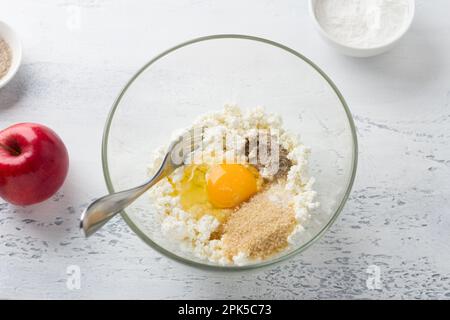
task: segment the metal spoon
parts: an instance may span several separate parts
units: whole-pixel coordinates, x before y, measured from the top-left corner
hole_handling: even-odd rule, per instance
[[[158,172],[147,182],[137,187],[127,190],[111,194],[98,199],[91,203],[83,212],[80,219],[80,229],[82,229],[86,238],[93,234],[98,230],[113,217],[127,207],[159,181],[173,172],[177,168],[183,165],[185,159],[190,152],[199,147],[199,144],[202,140],[202,134],[203,130],[200,128],[194,128],[171,143]]]

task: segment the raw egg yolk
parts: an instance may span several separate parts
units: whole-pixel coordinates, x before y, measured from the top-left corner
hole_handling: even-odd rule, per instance
[[[247,200],[257,192],[257,178],[251,170],[245,166],[238,164],[222,164],[211,167],[207,176],[207,193],[209,202],[214,206],[218,208],[233,208]]]

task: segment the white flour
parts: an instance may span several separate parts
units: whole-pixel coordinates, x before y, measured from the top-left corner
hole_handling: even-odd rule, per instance
[[[408,20],[410,12],[409,0],[316,0],[314,9],[317,19],[322,28],[334,39],[340,43],[354,47],[363,48],[373,48],[385,44],[400,34]]]

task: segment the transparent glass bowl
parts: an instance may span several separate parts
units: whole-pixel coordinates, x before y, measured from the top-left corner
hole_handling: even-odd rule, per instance
[[[180,250],[178,245],[167,240],[161,233],[159,220],[148,197],[144,195],[121,215],[134,232],[151,247],[169,257],[194,266],[229,270],[255,268],[278,262],[301,252],[321,236],[335,220],[345,204],[354,180],[357,162],[357,140],[353,120],[344,99],[332,81],[314,63],[294,50],[269,40],[243,35],[214,35],[188,41],[164,52],[153,59],[135,74],[117,98],[108,117],[104,133],[102,151],[104,174],[109,193],[139,185],[147,179],[147,169],[156,148],[167,144],[174,131],[189,126],[199,115],[223,108],[224,104],[236,104],[244,108],[250,108],[261,105],[268,111],[280,114],[283,119],[285,127],[301,135],[302,142],[312,149],[309,165],[310,174],[316,178],[315,186],[321,206],[314,211],[302,234],[294,245],[270,259],[243,266],[219,266],[197,258],[191,254]]]

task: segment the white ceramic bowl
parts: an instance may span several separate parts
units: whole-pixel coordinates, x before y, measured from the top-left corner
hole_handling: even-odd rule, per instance
[[[5,76],[0,79],[0,88],[6,85],[14,76],[19,68],[22,58],[22,48],[21,43],[17,35],[12,28],[5,23],[0,20],[0,39],[4,39],[9,46],[11,51],[12,60],[11,65],[8,71]]]
[[[318,0],[309,0],[309,11],[312,19],[323,39],[331,46],[340,52],[345,55],[356,57],[369,57],[381,54],[393,48],[406,33],[409,29],[412,23],[414,17],[415,11],[415,0],[409,0],[410,13],[408,19],[404,25],[403,28],[395,38],[384,44],[376,47],[365,48],[357,47],[350,46],[337,41],[326,32],[322,27],[318,21],[315,12],[315,6]]]

